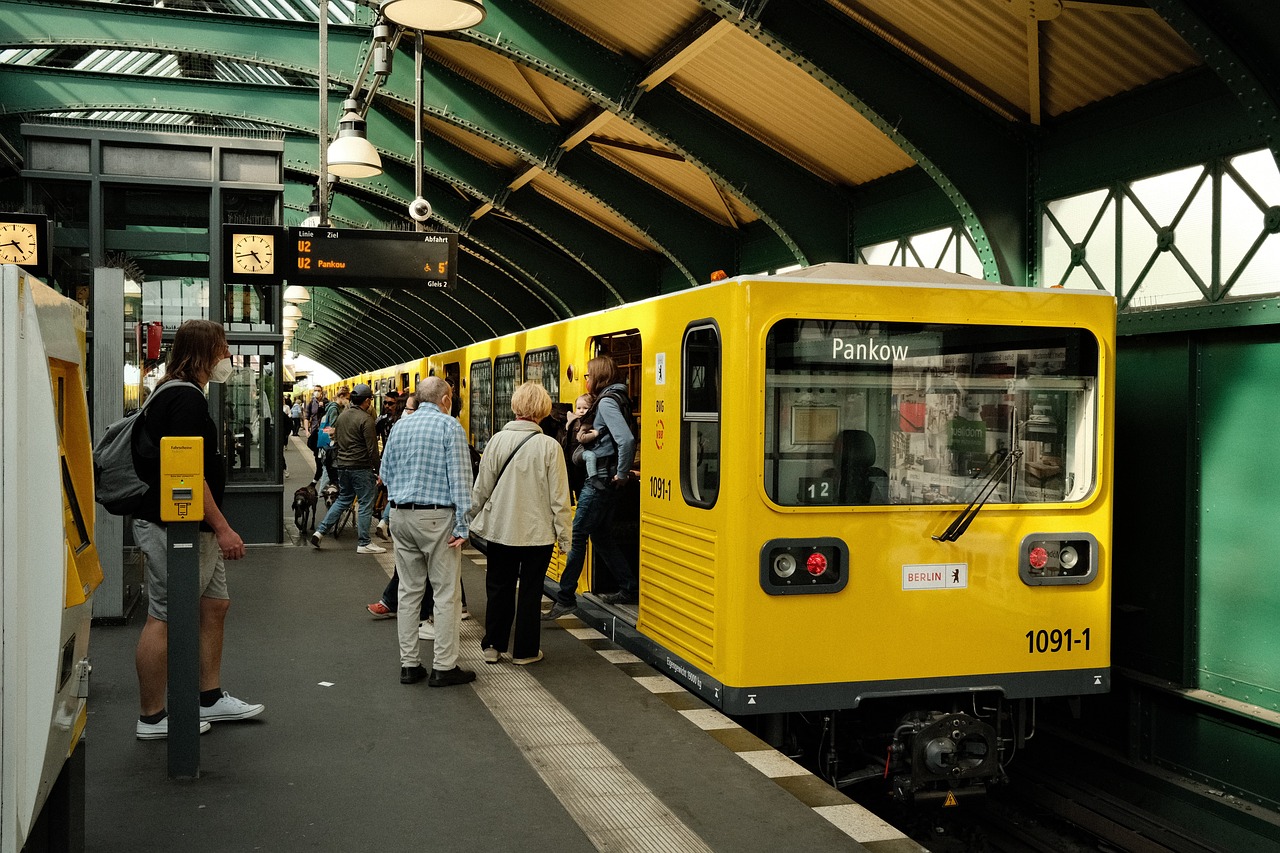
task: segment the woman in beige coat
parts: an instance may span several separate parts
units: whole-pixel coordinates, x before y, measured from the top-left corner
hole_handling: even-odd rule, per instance
[[[472,506],[477,509],[470,528],[489,541],[486,585],[488,598],[482,647],[486,663],[496,664],[506,652],[514,621],[513,664],[532,664],[544,658],[540,648],[540,606],[547,567],[555,544],[567,553],[571,543],[572,523],[568,482],[563,450],[556,440],[543,434],[539,423],[551,413],[551,400],[546,390],[538,383],[528,381],[515,390],[510,407],[516,418],[490,439],[482,457],[472,496]]]

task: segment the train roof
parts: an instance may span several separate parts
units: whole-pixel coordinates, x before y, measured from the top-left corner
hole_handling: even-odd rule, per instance
[[[627,307],[637,306],[705,288],[756,283],[783,283],[793,281],[799,283],[845,285],[967,289],[1006,292],[1014,289],[1020,292],[1049,294],[1067,292],[1077,295],[1094,295],[1114,300],[1113,294],[1091,288],[1029,288],[995,283],[956,272],[932,268],[842,263],[834,262],[814,265],[780,274],[759,273],[736,276],[701,285],[695,288],[663,294],[574,316],[574,320],[598,316]],[[516,334],[533,332],[566,321],[559,320],[511,333]]]

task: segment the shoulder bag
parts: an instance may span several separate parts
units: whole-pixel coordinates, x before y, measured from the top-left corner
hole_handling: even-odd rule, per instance
[[[524,444],[539,434],[539,432],[530,432],[515,448],[503,463],[499,470],[488,498],[476,514],[468,533],[469,540],[474,548],[481,553],[487,555],[489,548],[489,542],[481,533],[477,532],[476,524],[483,526],[482,518],[484,511],[488,508],[502,475],[508,465]]]

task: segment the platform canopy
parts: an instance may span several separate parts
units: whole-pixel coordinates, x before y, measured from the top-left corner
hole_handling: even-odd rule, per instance
[[[319,290],[293,348],[346,375],[509,331],[706,282],[717,269],[733,275],[832,261],[860,261],[867,247],[929,229],[952,229],[980,276],[1012,285],[1035,284],[1038,202],[1230,150],[1275,146],[1280,120],[1280,20],[1265,3],[1223,0],[485,0],[485,20],[462,32],[425,35],[420,117],[415,108],[415,33],[392,25],[386,43],[393,60],[388,74],[360,74],[375,47],[376,4],[329,0],[329,131],[336,129],[343,99],[355,96],[385,171],[375,178],[340,180],[333,188],[331,219],[339,228],[405,227],[414,190],[415,121],[420,124],[429,228],[460,232],[459,288],[453,293],[420,293],[372,282],[361,294]],[[22,172],[22,121],[87,121],[198,132],[281,134],[285,140],[285,226],[305,219],[319,172],[317,2],[307,0],[0,0],[0,182]],[[389,330],[411,328],[376,349],[343,347],[342,331],[354,316]],[[939,257],[905,259],[934,267]]]

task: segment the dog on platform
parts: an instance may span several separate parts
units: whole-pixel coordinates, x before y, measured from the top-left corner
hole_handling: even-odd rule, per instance
[[[305,535],[309,530],[315,530],[316,513],[318,496],[314,481],[296,490],[292,506],[294,511],[295,523],[300,533]]]

